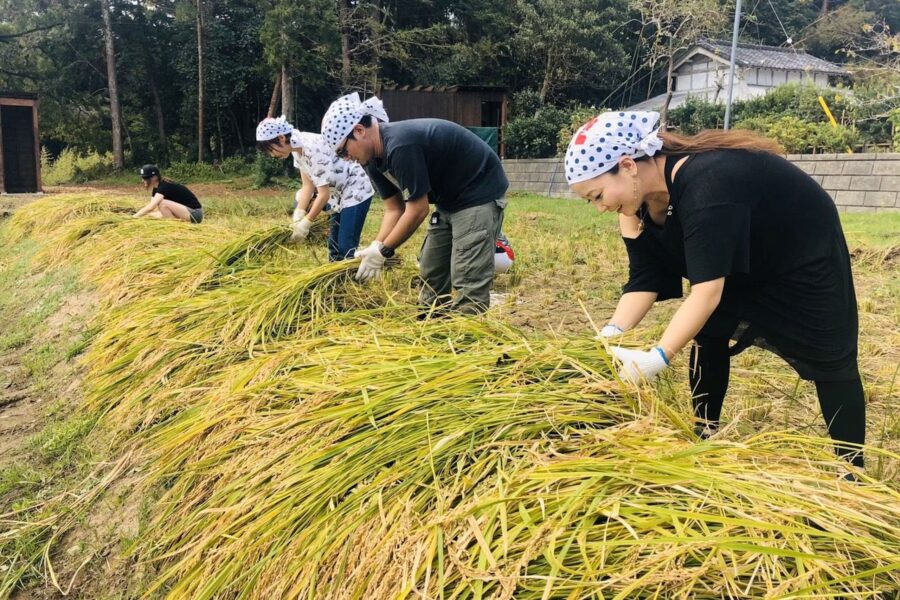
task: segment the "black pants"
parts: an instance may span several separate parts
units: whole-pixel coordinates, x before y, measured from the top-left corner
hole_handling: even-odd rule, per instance
[[[819,401],[830,435],[834,441],[837,454],[859,467],[863,468],[863,456],[859,448],[841,443],[863,444],[865,440],[865,399],[862,385],[858,375],[855,379],[844,381],[815,381]],[[713,427],[717,426],[720,418],[723,401],[728,387],[730,371],[729,341],[727,337],[714,337],[698,335],[691,350],[689,371],[694,413],[697,418]]]

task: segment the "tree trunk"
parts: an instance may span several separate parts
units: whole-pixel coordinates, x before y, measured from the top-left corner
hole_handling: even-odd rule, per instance
[[[349,11],[348,0],[337,0],[338,3],[339,21],[341,40],[341,50],[342,68],[341,73],[342,87],[342,91],[346,92],[350,89],[351,79],[350,40],[350,34]]]
[[[293,97],[293,80],[289,72],[289,68],[287,63],[282,63],[281,91],[282,105],[282,114],[284,114],[288,122],[293,123],[294,114]]]
[[[371,9],[369,13],[369,23],[370,35],[373,40],[380,38],[383,33],[381,19],[381,8],[379,0],[373,0],[371,3]],[[372,78],[372,87],[371,94],[377,94],[378,90],[379,79],[381,63],[381,55],[380,44],[376,44],[373,50],[373,55],[371,60]],[[364,95],[368,95],[368,90],[366,90]]]
[[[673,95],[673,76],[674,54],[670,53],[668,57],[667,78],[667,89],[665,101],[660,112],[660,129],[664,131],[667,120],[669,105]]]
[[[548,48],[547,58],[545,68],[544,77],[539,96],[542,104],[546,102],[547,97],[549,93],[552,75],[552,49]]]
[[[232,107],[229,107],[229,113],[232,119],[240,151],[241,156],[245,156],[246,153],[242,137],[242,133],[240,125]]]
[[[829,11],[829,0],[822,0],[822,3],[820,11],[820,15],[823,16],[827,15]]]
[[[224,141],[223,137],[221,124],[220,111],[218,105],[216,107],[216,121],[218,141],[219,151],[219,159],[220,165],[224,160]]]
[[[279,72],[276,76],[275,84],[274,85],[269,104],[267,113],[267,117],[274,117],[276,112],[281,90],[281,73]]]
[[[204,107],[204,66],[203,62],[204,50],[203,20],[202,9],[202,0],[196,0],[197,11],[196,24],[197,39],[198,61],[198,162],[204,162],[205,158],[205,147],[206,143],[205,136]]]
[[[112,129],[114,164],[115,170],[119,171],[123,170],[125,166],[122,133],[121,112],[118,94],[115,56],[111,18],[110,0],[100,0],[104,28],[105,48]]]
[[[167,140],[166,136],[164,115],[157,85],[155,80],[155,76],[150,72],[150,66],[148,63],[148,81],[151,93],[152,107],[154,114],[159,137],[161,154],[165,158],[167,155]]]

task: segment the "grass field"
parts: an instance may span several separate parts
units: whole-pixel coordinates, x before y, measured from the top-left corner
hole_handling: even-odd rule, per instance
[[[813,389],[775,356],[752,348],[735,359],[721,434],[702,444],[691,438],[685,352],[653,387],[637,391],[617,382],[604,347],[591,338],[612,312],[626,275],[625,253],[611,215],[600,215],[582,202],[513,195],[504,227],[517,253],[515,269],[495,282],[499,303],[485,318],[415,321],[415,255],[422,233],[406,244],[399,266],[381,283],[363,288],[347,280],[348,267],[328,264],[323,240],[295,246],[286,242],[289,190],[248,191],[237,184],[197,184],[209,220],[198,226],[130,219],[127,212],[140,206],[143,190],[109,184],[65,190],[24,208],[3,225],[0,261],[0,527],[0,597],[53,598],[65,591],[78,598],[604,598],[891,597],[900,584],[900,417],[896,410],[900,348],[900,213],[841,216],[852,254],[860,315],[860,365],[868,397],[868,470],[864,484],[840,481],[842,467],[832,456]],[[657,341],[679,301],[660,303],[624,343],[645,347]],[[362,242],[374,234],[381,211],[375,203]]]

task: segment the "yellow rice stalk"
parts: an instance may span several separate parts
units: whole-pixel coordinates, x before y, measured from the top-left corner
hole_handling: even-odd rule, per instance
[[[266,229],[253,231],[246,235],[228,243],[217,255],[219,267],[215,275],[219,276],[248,264],[258,264],[261,259],[269,258],[277,250],[290,245],[299,246],[320,245],[327,235],[328,229],[327,219],[321,218],[314,221],[312,230],[308,239],[298,243],[292,243],[290,239],[292,231],[287,225],[279,225]]]
[[[639,405],[609,383],[609,371],[595,344],[566,341],[466,337],[459,327],[455,353],[434,343],[427,324],[404,335],[387,329],[374,346],[363,339],[297,341],[272,356],[261,356],[178,394],[194,395],[182,412],[152,429],[149,446],[155,457],[155,477],[167,484],[143,557],[172,556],[158,584],[172,585],[170,597],[356,597],[401,598],[415,590],[427,596],[567,597],[602,592],[625,596],[757,597],[777,588],[789,593],[815,586],[833,596],[886,590],[900,582],[893,570],[900,560],[900,497],[890,488],[839,483],[826,440],[771,436],[744,444],[692,443],[684,434],[660,425],[660,415],[628,425]],[[380,362],[372,353],[395,358]]]
[[[108,302],[117,302],[88,352],[87,409],[99,413],[104,431],[117,433],[111,452],[141,457],[142,490],[160,497],[151,509],[152,526],[134,552],[158,571],[157,581],[143,592],[175,598],[630,598],[873,597],[900,589],[900,498],[895,488],[870,481],[856,485],[842,481],[827,440],[786,434],[759,436],[741,443],[693,441],[682,418],[651,395],[636,394],[616,381],[610,361],[599,341],[529,335],[485,317],[417,320],[407,268],[367,288],[350,281],[354,262],[314,266],[315,257],[283,246],[284,228],[250,233],[223,229],[215,243],[193,230],[182,239],[161,229],[155,242],[133,235],[151,230],[86,207],[69,212],[50,202],[60,216],[41,233],[71,241],[57,245],[60,255],[86,268]],[[10,573],[19,573],[34,557],[13,558]],[[42,224],[24,219],[16,226],[28,235]],[[15,534],[0,538],[0,551],[22,539]],[[134,262],[125,257],[157,252],[158,259]],[[179,288],[167,268],[192,282]],[[57,519],[59,537],[72,522]],[[66,512],[64,499],[48,509]],[[82,498],[97,497],[95,484]]]
[[[13,242],[35,234],[40,237],[41,233],[56,227],[69,220],[86,216],[101,215],[108,217],[114,215],[126,216],[134,213],[140,206],[139,202],[128,202],[110,195],[96,193],[86,194],[51,196],[29,205],[23,209],[16,212],[10,220],[7,232],[8,239]]]

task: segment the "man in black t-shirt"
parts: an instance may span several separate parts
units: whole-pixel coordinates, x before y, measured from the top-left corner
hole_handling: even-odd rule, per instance
[[[172,218],[199,224],[203,218],[203,209],[196,196],[186,187],[177,183],[162,179],[159,168],[155,165],[143,165],[140,172],[144,187],[151,190],[151,200],[133,216],[135,217],[150,216],[156,218]]]
[[[419,259],[420,272],[424,284],[419,301],[430,306],[449,303],[452,309],[472,314],[488,309],[494,272],[495,243],[502,225],[508,182],[497,156],[487,144],[470,131],[454,123],[438,119],[417,119],[383,124],[373,117],[353,94],[333,103],[323,120],[322,135],[341,158],[346,157],[362,164],[385,203],[385,214],[375,241],[355,254],[363,259],[356,277],[363,281],[380,276],[385,260],[394,254],[394,250],[408,239],[428,216],[430,203],[435,204]],[[451,302],[451,289],[457,290]]]

